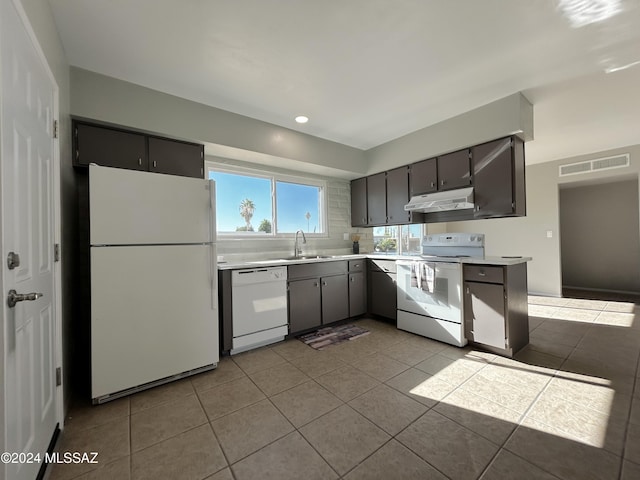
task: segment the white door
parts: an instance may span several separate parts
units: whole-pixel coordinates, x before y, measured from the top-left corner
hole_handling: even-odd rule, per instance
[[[54,111],[55,87],[12,0],[0,0],[1,95],[0,160],[1,193],[2,275],[2,298],[4,386],[4,451],[44,454],[56,427],[57,419],[57,401],[54,368],[55,318],[53,248],[54,229],[53,192],[54,144],[52,132]],[[5,464],[5,478],[16,480],[35,478],[40,467],[39,463]],[[10,309],[7,299],[11,289],[20,294],[41,293],[42,297],[34,301],[21,301]],[[7,261],[10,251],[19,255],[19,265],[11,269]]]

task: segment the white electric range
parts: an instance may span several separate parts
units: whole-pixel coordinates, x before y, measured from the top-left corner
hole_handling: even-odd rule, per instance
[[[449,233],[425,236],[422,243],[422,254],[420,259],[404,260],[397,261],[397,328],[460,347],[466,345],[463,321],[464,317],[462,295],[462,259],[469,257],[484,257],[484,234]]]

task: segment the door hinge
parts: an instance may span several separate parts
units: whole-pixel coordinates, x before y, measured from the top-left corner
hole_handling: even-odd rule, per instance
[[[59,262],[60,260],[60,244],[56,243],[55,245],[54,243],[54,262]]]
[[[61,367],[57,367],[55,371],[56,381],[56,386],[61,386],[62,384],[62,374]]]
[[[58,129],[59,124],[58,120],[54,120],[53,123],[53,138],[56,139],[58,138]]]

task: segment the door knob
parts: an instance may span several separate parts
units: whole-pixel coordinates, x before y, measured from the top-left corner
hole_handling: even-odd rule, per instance
[[[25,301],[34,301],[43,296],[43,293],[34,293],[36,292],[25,294],[19,294],[13,289],[9,291],[7,299],[7,304],[9,308],[13,308],[18,302]]]
[[[9,252],[7,259],[8,270],[12,270],[16,268],[20,266],[20,258],[18,254],[14,252]]]

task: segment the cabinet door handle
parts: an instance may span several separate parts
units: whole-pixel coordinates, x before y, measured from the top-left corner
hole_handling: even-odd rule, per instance
[[[441,186],[443,186],[447,183],[446,182],[445,180],[441,180]]]
[[[314,287],[318,287],[318,282],[314,282]]]
[[[138,159],[138,163],[140,167],[142,164],[142,160],[140,156]]]
[[[156,168],[157,166],[157,162],[155,161],[153,161],[153,167]]]
[[[323,286],[327,286],[327,284],[324,280],[322,283]]]
[[[431,187],[435,187],[436,186],[435,182],[431,182],[430,185]]]

